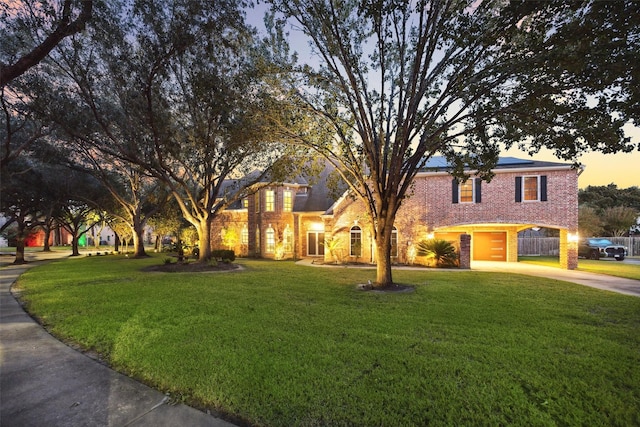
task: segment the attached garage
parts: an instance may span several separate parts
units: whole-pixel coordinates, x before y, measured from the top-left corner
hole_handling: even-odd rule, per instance
[[[507,261],[507,232],[474,232],[472,237],[473,259],[480,261]]]

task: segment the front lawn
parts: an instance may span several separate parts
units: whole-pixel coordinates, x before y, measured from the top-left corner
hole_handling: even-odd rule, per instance
[[[58,261],[26,272],[18,282],[29,308],[53,333],[101,354],[111,365],[192,405],[215,409],[251,425],[287,426],[338,425],[640,425],[640,299],[567,283],[518,275],[464,271],[395,271],[394,278],[399,283],[416,285],[413,293],[381,294],[356,290],[355,285],[374,278],[373,269],[301,267],[290,262],[241,261],[245,271],[228,273],[144,273],[142,267],[163,262],[159,256],[141,261],[111,256]]]
[[[629,264],[611,259],[590,260],[580,258],[578,261],[578,270],[587,272],[603,274],[631,279],[640,280],[640,264]],[[544,256],[522,256],[518,258],[519,262],[523,262],[533,264],[554,267],[559,267],[559,261],[558,257]]]

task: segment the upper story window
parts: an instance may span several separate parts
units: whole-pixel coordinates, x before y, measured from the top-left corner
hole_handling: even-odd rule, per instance
[[[291,212],[292,210],[293,205],[292,192],[291,190],[284,190],[283,193],[283,211],[287,212]]]
[[[547,201],[547,177],[543,175],[544,176],[522,176],[516,177],[515,190],[515,201],[518,202],[543,201]]]
[[[455,177],[452,182],[452,203],[481,203],[481,178],[470,178],[463,182],[459,182]]]
[[[265,212],[271,212],[275,211],[275,191],[273,190],[266,190],[265,193]]]
[[[260,193],[258,192],[256,192],[254,196],[255,212],[258,213],[260,212]]]
[[[468,180],[460,184],[459,191],[459,199],[460,203],[473,203],[474,199],[473,188],[474,190],[474,180]]]
[[[246,197],[242,199],[242,207],[243,209],[247,209],[249,205],[249,201],[247,197]]]

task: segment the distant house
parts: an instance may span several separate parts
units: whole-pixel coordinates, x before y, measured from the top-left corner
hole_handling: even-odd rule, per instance
[[[560,236],[560,259],[562,267],[572,269],[577,268],[577,248],[574,242],[577,238],[578,222],[578,171],[570,164],[503,157],[499,159],[492,182],[484,182],[473,176],[465,182],[460,182],[450,176],[448,166],[443,158],[435,158],[416,176],[412,195],[403,204],[396,218],[392,239],[392,257],[395,262],[405,263],[411,260],[417,242],[426,238],[437,237],[457,243],[462,235],[471,236],[470,259],[509,262],[516,262],[518,255],[517,232],[534,227],[558,228]],[[212,244],[214,248],[231,248],[241,255],[280,259],[312,257],[328,261],[335,259],[375,263],[375,244],[370,232],[371,220],[367,216],[362,201],[350,197],[348,191],[338,198],[331,198],[327,180],[330,172],[327,168],[312,186],[303,177],[275,184],[266,184],[256,189],[255,193],[222,213],[212,224]],[[334,241],[334,246],[326,246],[327,241]]]

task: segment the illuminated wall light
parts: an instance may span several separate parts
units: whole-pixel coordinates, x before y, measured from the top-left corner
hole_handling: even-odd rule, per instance
[[[314,222],[309,224],[309,230],[312,231],[324,231],[324,224],[316,222]]]
[[[567,240],[572,243],[577,243],[579,240],[579,234],[577,233],[568,233]]]

